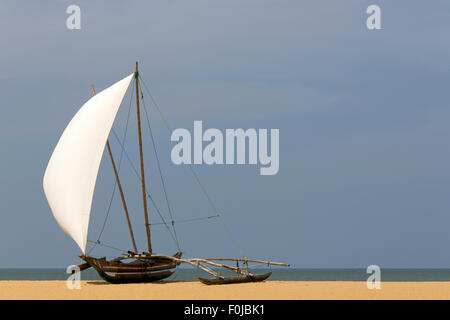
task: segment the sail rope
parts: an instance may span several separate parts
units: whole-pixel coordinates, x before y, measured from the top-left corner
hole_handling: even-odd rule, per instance
[[[92,243],[94,243],[95,246],[98,245],[112,249],[118,251],[125,253],[127,253],[127,251],[110,245],[107,245],[103,243],[98,240],[95,241],[87,240],[87,242]],[[89,256],[89,253],[88,254]]]
[[[120,171],[123,155],[125,155],[132,168],[140,182],[141,178],[138,173],[136,167],[132,161],[126,150],[124,146],[126,139],[128,130],[131,111],[131,106],[134,95],[134,83],[133,83],[128,110],[127,119],[124,134],[121,140],[118,135],[112,127],[111,131],[121,148],[118,166],[118,174]],[[95,249],[97,245],[108,246],[100,244],[100,240],[104,231],[110,212],[117,187],[117,182],[118,181],[114,180],[113,190],[109,202],[105,218],[103,222],[101,230],[98,237],[96,241],[87,240],[95,245],[88,251],[88,255]],[[181,251],[177,237],[173,235],[168,224],[165,220],[154,200],[146,189],[147,197],[150,199],[153,206],[156,210],[158,214],[163,222],[159,224],[164,224],[169,232],[179,251]],[[127,251],[119,249],[125,253]]]
[[[91,241],[87,241],[95,244],[94,245],[88,252],[88,255],[95,249],[96,245],[100,243],[99,241],[102,235],[108,219],[115,194],[117,187],[117,182],[115,178],[112,194],[107,208],[107,210],[106,215],[104,220],[102,226],[101,230],[99,234],[96,242]],[[127,136],[129,121],[130,120],[131,108],[132,101],[134,94],[134,90],[132,90],[131,93],[129,104],[127,117],[125,129],[124,134],[122,140],[122,144],[124,144]],[[120,171],[123,155],[123,149],[120,154],[118,166],[118,174]],[[133,89],[134,87],[134,82],[133,84]]]
[[[176,243],[175,237],[174,236],[171,231],[169,226],[165,220],[154,200],[150,193],[146,190],[147,197],[149,198],[153,206],[156,210],[160,218],[174,241]],[[112,132],[117,141],[121,147],[136,176],[139,181],[141,181],[141,178],[135,166],[123,145],[121,143],[119,138],[115,132],[114,129]]]
[[[209,203],[214,212],[221,222],[226,232],[231,239],[243,258],[247,258],[246,257],[242,250],[223,219],[209,194],[206,189],[201,182],[196,172],[191,164],[188,164],[189,168],[202,191]],[[143,78],[139,73],[139,78],[142,82],[147,93],[150,97],[153,104],[156,108],[160,115],[164,123],[170,134],[172,134],[173,131],[168,123],[155,100],[151,94]]]
[[[173,221],[173,223],[184,223],[197,221],[206,220],[213,218],[217,218],[216,214],[211,216],[195,218],[188,219],[178,220]],[[150,225],[163,225],[163,223],[150,223]]]
[[[175,229],[174,224],[179,223],[195,221],[209,219],[217,217],[221,222],[227,234],[231,239],[243,258],[247,258],[245,255],[220,214],[212,199],[201,182],[196,172],[191,164],[188,165],[196,181],[209,203],[215,214],[214,216],[181,220],[175,221],[171,211],[159,161],[151,128],[148,116],[148,112],[144,102],[142,88],[141,90],[141,94],[146,114],[155,154],[162,183],[171,220],[173,231],[172,233],[169,226],[162,215],[158,207],[150,194],[146,191],[148,197],[156,210],[162,221],[161,223],[153,223],[148,225],[165,225],[166,228],[180,251],[181,251]],[[124,147],[128,126],[133,95],[134,90],[132,90],[126,126],[122,142],[116,133],[114,128],[111,130],[122,150],[121,151],[118,167],[119,172],[122,160],[124,154],[131,165],[138,179],[141,180],[136,168]],[[127,251],[103,244],[99,241],[103,233],[110,211],[115,192],[117,188],[117,182],[115,181],[111,198],[108,206],[107,213],[105,218],[99,235],[97,241],[87,241],[95,245],[89,250],[88,255],[94,250],[97,245],[103,246],[118,250],[118,251],[127,252]],[[143,78],[139,74],[139,80],[141,80],[147,93],[150,97],[154,105],[159,113],[161,118],[169,132],[171,134],[172,130],[168,122],[165,118],[158,105],[151,94]]]
[[[164,193],[167,206],[171,221],[170,220],[171,223],[175,239],[178,250],[181,252],[181,248],[180,247],[178,238],[175,227],[175,223],[170,205],[166,188],[165,183],[162,172],[154,138],[151,126],[147,109],[145,102],[144,96],[141,88],[140,87],[141,99],[142,103],[144,107],[147,122],[149,130],[153,148],[161,181],[162,186]]]

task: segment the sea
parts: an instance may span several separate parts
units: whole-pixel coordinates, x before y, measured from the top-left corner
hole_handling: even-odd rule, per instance
[[[296,268],[273,268],[271,269],[260,268],[251,270],[254,273],[264,273],[271,270],[272,274],[268,281],[366,281],[371,274],[367,274],[366,269],[318,269]],[[434,281],[441,282],[450,281],[450,269],[381,269],[381,281],[394,281],[398,282],[407,281],[417,282]],[[0,268],[0,280],[66,280],[69,276],[65,268]],[[206,278],[210,277],[207,273],[196,269],[178,268],[175,273],[164,281],[170,282],[191,281],[195,281],[200,277]],[[82,280],[102,280],[94,269],[89,269],[81,272],[80,276]]]

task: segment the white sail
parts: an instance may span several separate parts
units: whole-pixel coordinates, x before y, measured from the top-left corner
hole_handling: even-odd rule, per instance
[[[84,254],[85,253],[90,215],[93,196],[99,168],[106,142],[120,106],[134,74],[132,74],[123,79],[97,94],[85,103],[75,115],[66,128],[61,137],[49,161],[43,180],[44,191],[54,216],[59,225],[79,246]]]

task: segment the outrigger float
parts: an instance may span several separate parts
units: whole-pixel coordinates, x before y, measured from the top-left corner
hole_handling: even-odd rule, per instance
[[[140,85],[140,76],[138,70],[138,65],[136,61],[135,72],[97,94],[92,86],[94,96],[83,105],[69,123],[59,140],[48,163],[43,182],[44,191],[53,214],[58,224],[78,245],[84,253],[79,257],[86,262],[79,265],[80,271],[93,267],[102,278],[111,283],[135,283],[159,281],[170,276],[180,264],[185,263],[200,269],[213,276],[213,278],[198,278],[203,284],[223,284],[265,281],[272,273],[254,274],[249,271],[249,263],[256,263],[269,266],[290,266],[285,263],[248,259],[244,257],[240,259],[226,258],[195,258],[183,259],[181,250],[172,256],[152,253],[147,198],[151,199],[146,187],[145,180],[141,125],[140,98],[144,98]],[[123,189],[108,138],[121,103],[133,79],[135,83],[135,88],[140,164],[140,176],[147,240],[148,251],[139,253],[136,244]],[[98,173],[105,146],[107,147],[126,218],[133,248],[121,256],[111,260],[93,257],[86,253],[87,241],[100,245],[99,241],[89,241],[87,236],[93,196]],[[218,217],[224,223],[220,215],[192,167],[189,167],[216,214],[211,217]],[[223,276],[217,270],[235,271],[236,276],[230,277]],[[167,127],[172,132],[158,106],[154,103]],[[224,261],[235,262],[236,266],[220,263]],[[146,90],[153,102],[153,98],[144,83]],[[175,220],[171,219],[171,225],[173,229]]]

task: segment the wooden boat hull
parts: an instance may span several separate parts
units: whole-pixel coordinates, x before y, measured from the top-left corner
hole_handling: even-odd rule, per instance
[[[203,278],[198,278],[200,282],[201,282],[208,285],[227,284],[239,283],[254,282],[258,282],[266,280],[273,273],[271,272],[267,272],[269,273],[262,274],[243,276],[232,277],[214,278],[209,279]]]
[[[92,267],[97,271],[101,278],[110,283],[138,283],[159,281],[168,277],[173,274],[176,268],[177,264],[170,260],[158,259],[135,260],[129,263],[125,263],[118,261],[108,261],[104,258],[100,259],[86,256],[83,257],[83,259]]]

